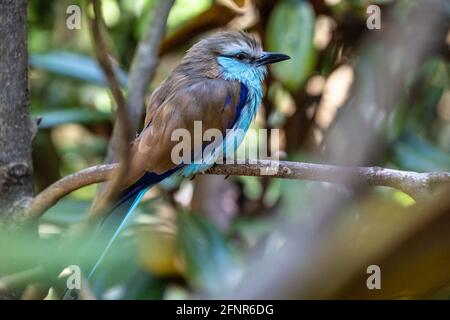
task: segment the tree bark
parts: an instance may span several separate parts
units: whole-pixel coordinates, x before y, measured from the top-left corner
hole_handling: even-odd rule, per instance
[[[0,0],[0,33],[1,37],[0,48],[0,225],[13,220],[14,214],[21,211],[28,206],[32,198],[32,151],[31,147],[35,126],[29,117],[28,70],[27,35],[27,0]]]

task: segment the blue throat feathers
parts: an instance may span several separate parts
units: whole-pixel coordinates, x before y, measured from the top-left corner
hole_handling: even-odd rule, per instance
[[[233,140],[237,141],[237,146],[239,146],[244,138],[245,134],[257,112],[259,106],[261,102],[263,93],[262,86],[262,82],[267,71],[266,67],[262,66],[257,67],[237,61],[232,58],[224,56],[218,57],[218,62],[221,67],[222,71],[221,75],[224,80],[237,81],[241,83],[241,94],[243,87],[246,93],[246,98],[238,117],[232,129],[240,129],[230,136],[225,138],[225,146],[226,150],[235,151]]]

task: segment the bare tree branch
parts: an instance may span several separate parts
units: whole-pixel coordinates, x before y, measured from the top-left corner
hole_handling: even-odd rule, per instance
[[[118,165],[114,164],[112,165],[100,165],[87,168],[63,178],[56,182],[40,193],[34,198],[32,205],[27,215],[30,217],[38,217],[49,208],[55,204],[59,199],[76,190],[85,186],[106,181],[109,177],[114,169],[117,169]]]
[[[107,187],[102,194],[94,203],[93,212],[96,212],[117,195],[118,186],[125,176],[129,163],[128,151],[130,142],[132,138],[132,131],[129,118],[127,111],[127,103],[115,74],[108,52],[104,37],[101,30],[102,26],[101,7],[99,0],[91,0],[95,17],[90,18],[90,22],[92,35],[96,58],[104,73],[107,79],[107,82],[117,106],[117,116],[115,128],[120,138],[116,141],[118,148],[121,165],[111,179]]]
[[[168,15],[175,1],[176,0],[163,0],[159,2],[154,10],[153,17],[144,36],[138,45],[137,50],[135,54],[131,65],[128,88],[129,109],[128,111],[133,129],[137,129],[144,110],[145,99],[148,87],[154,75],[158,60],[158,56],[162,40],[164,39]]]
[[[341,184],[346,184],[350,179],[353,184],[372,186],[384,186],[393,188],[403,191],[417,200],[421,200],[431,196],[431,187],[436,184],[443,183],[450,183],[450,172],[443,172],[421,173],[376,167],[346,167],[329,165],[283,161],[258,160],[253,163],[216,165],[207,171],[206,174],[223,175],[256,176],[266,176],[278,178],[327,182]],[[50,186],[34,198],[31,208],[26,214],[25,218],[38,218],[49,208],[55,204],[64,196],[84,186],[105,181],[118,166],[118,164],[105,164],[91,167],[65,177]]]
[[[140,42],[138,46],[132,62],[128,87],[129,91],[128,106],[113,73],[111,79],[114,83],[110,85],[112,92],[116,91],[120,92],[119,102],[125,107],[118,109],[118,115],[108,147],[105,163],[113,163],[119,160],[124,164],[118,172],[116,177],[110,184],[109,190],[116,190],[117,183],[121,182],[124,172],[128,169],[128,144],[132,137],[133,133],[137,131],[142,114],[147,89],[156,69],[160,45],[164,37],[166,28],[167,20],[170,10],[174,4],[174,0],[160,0],[155,8],[151,22],[143,38]],[[108,191],[101,187],[94,202],[94,213],[105,205],[115,194],[108,195]],[[97,4],[97,13],[94,17],[100,17],[98,1],[94,0],[94,12]],[[98,19],[97,26],[93,25],[93,31],[98,30]],[[125,130],[123,130],[124,124],[126,124]],[[101,44],[103,39],[99,39]],[[126,136],[122,133],[126,131]],[[123,162],[125,158],[127,162]]]
[[[128,106],[127,113],[130,124],[130,131],[137,132],[144,108],[146,93],[156,68],[158,60],[160,46],[165,34],[168,15],[174,3],[174,0],[160,0],[154,10],[153,16],[144,36],[138,45],[132,61],[128,84]],[[122,138],[119,128],[115,125],[110,141],[106,158],[104,163],[115,163],[118,159],[118,154],[117,150],[119,142]]]

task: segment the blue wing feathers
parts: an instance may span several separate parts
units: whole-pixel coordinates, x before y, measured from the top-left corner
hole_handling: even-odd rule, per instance
[[[248,89],[247,88],[243,83],[241,83],[240,90],[240,94],[238,106],[237,105],[235,116],[233,120],[233,123],[232,128],[239,118],[244,107],[246,103]]]
[[[188,177],[200,172],[204,171],[211,167],[215,162],[216,158],[212,157],[208,157],[208,155],[204,156],[203,163],[192,163],[183,167],[181,173],[182,176]],[[240,93],[238,105],[236,107],[235,115],[232,123],[229,129],[235,128],[238,124],[238,123],[245,113],[243,111],[247,104],[248,100],[248,90],[247,86],[241,83],[240,88]],[[223,143],[226,143],[226,135]],[[227,104],[228,97],[224,103]],[[251,121],[252,116],[248,117]],[[228,148],[224,148],[225,151]],[[235,150],[237,148],[237,144],[236,146]],[[215,151],[213,153],[215,156]]]
[[[135,209],[148,189],[152,186],[160,182],[173,174],[182,168],[178,166],[162,174],[158,174],[150,172],[147,173],[135,183],[123,191],[119,199],[101,224],[98,232],[104,237],[108,238],[106,245],[95,264],[90,270],[88,274],[89,279],[96,271],[119,234],[130,220]],[[247,87],[241,83],[239,102],[236,108],[235,116],[233,120],[233,124],[230,129],[234,127],[238,121],[246,104],[248,91]],[[183,169],[194,165],[195,164],[190,164]],[[196,168],[192,168],[193,174]]]
[[[160,182],[174,173],[180,168],[178,166],[160,175],[152,172],[148,172],[136,182],[122,192],[117,203],[115,205],[111,210],[114,211],[118,207],[129,200],[134,198],[141,190],[148,188]]]
[[[97,269],[103,260],[115,240],[128,222],[132,216],[132,214],[146,192],[149,188],[145,188],[140,191],[134,198],[130,198],[115,209],[111,214],[111,218],[109,217],[103,222],[101,227],[100,232],[106,228],[114,232],[110,239],[107,243],[100,256],[97,260],[95,264],[91,269],[88,274],[88,279],[90,279]],[[118,225],[114,226],[109,225],[108,221],[113,221],[110,219],[114,219],[113,223]],[[119,215],[124,217],[115,217]]]

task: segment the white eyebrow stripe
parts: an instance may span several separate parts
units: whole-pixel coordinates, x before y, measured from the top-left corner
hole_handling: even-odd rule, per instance
[[[232,53],[233,54],[242,51],[250,55],[252,54],[253,50],[249,47],[247,43],[242,41],[239,41],[239,42],[227,45],[226,50],[226,52]]]

